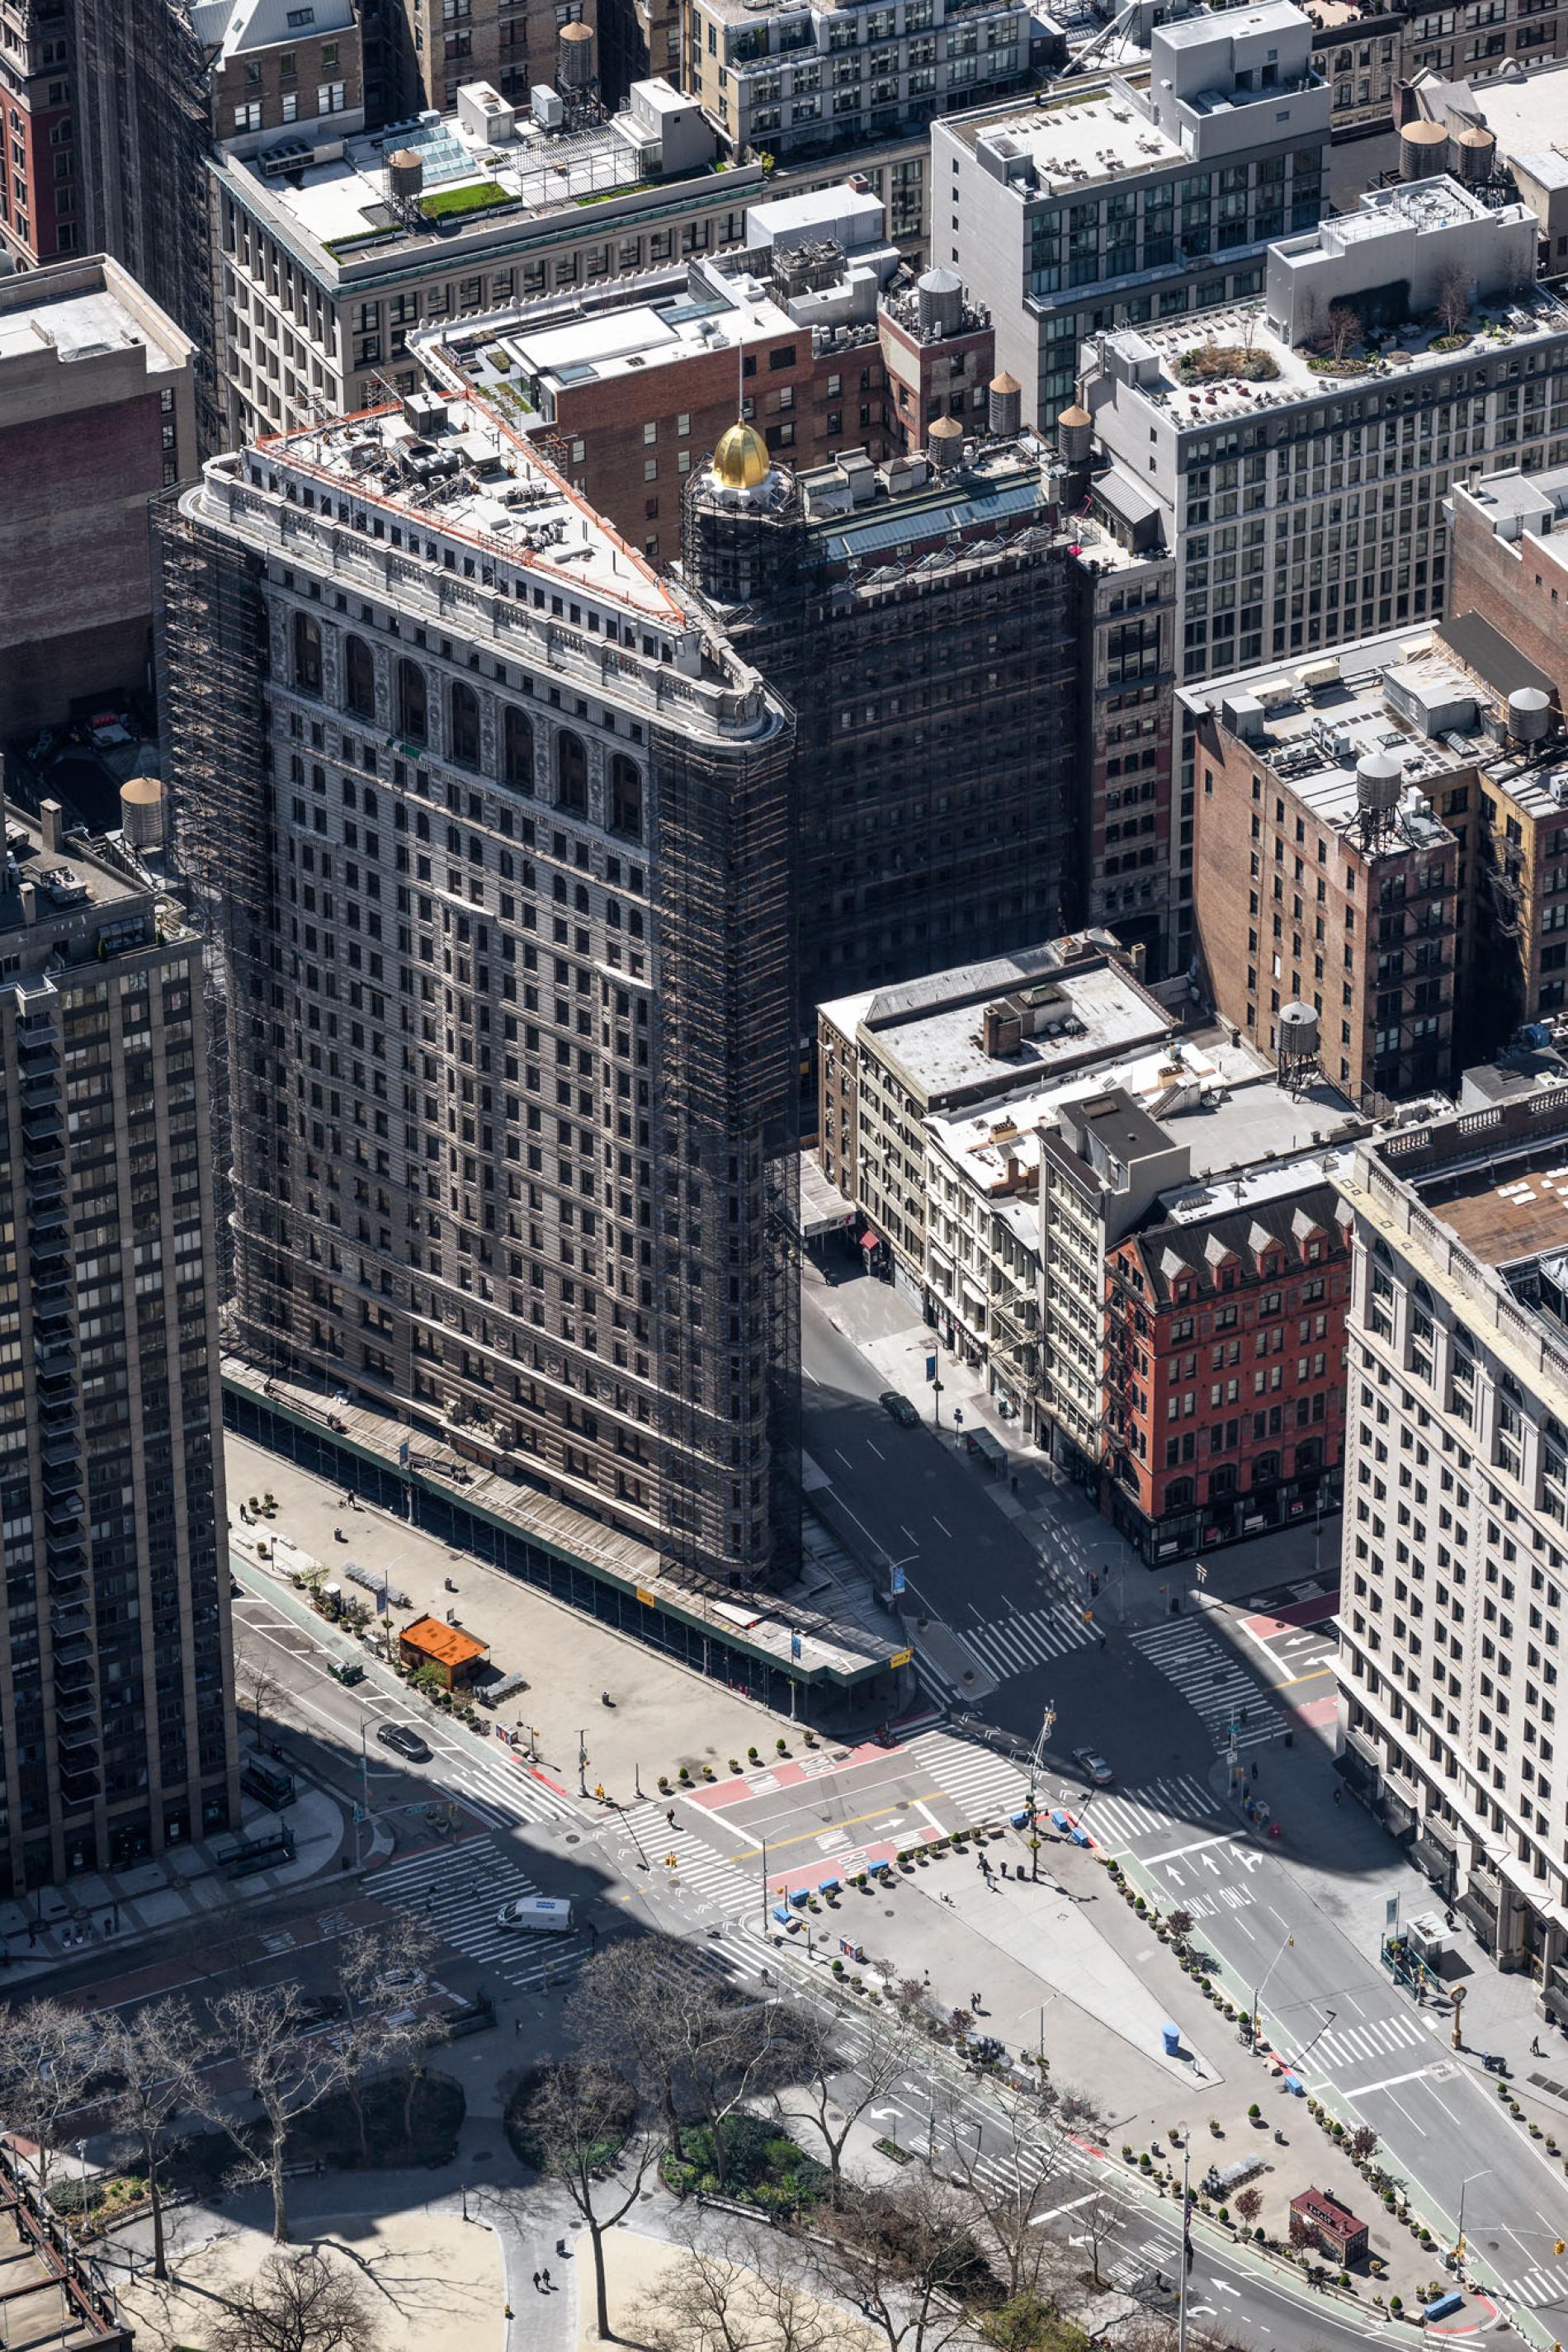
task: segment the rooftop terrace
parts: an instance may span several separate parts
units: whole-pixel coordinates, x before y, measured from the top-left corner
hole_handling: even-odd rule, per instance
[[[538,602],[551,592],[592,591],[667,629],[686,627],[685,615],[653,572],[493,409],[470,392],[452,396],[414,394],[402,404],[268,438],[240,458],[217,461],[217,471],[241,467],[247,482],[280,489],[290,502],[357,527],[397,551],[472,576],[482,567],[498,583],[516,572],[518,599]]]
[[[1144,101],[1121,80],[1113,79],[1101,88],[1072,91],[999,118],[995,112],[953,120],[947,128],[1027,197],[1043,195],[1181,163],[1181,146],[1151,121]]]
[[[474,223],[489,229],[510,215],[547,214],[594,204],[658,178],[661,172],[660,121],[678,95],[658,81],[634,85],[629,108],[611,120],[575,129],[542,127],[531,115],[501,105],[482,130],[460,113],[419,120],[313,147],[302,141],[292,155],[287,142],[249,162],[227,157],[222,169],[261,188],[289,224],[332,259],[356,258],[381,247],[443,238]],[[419,155],[423,185],[406,200],[393,189],[387,159],[405,151]],[[761,181],[759,171],[738,166],[737,200]],[[657,93],[639,113],[638,92]],[[710,133],[700,142],[710,158],[715,144]]]

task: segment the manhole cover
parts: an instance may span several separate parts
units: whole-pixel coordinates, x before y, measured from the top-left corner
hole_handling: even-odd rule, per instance
[[[576,1833],[568,1833],[564,1842],[570,1845],[574,1845],[581,1842],[580,1834]]]

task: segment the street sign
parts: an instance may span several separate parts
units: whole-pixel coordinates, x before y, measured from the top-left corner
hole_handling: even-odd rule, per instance
[[[1396,1930],[1399,1921],[1401,1898],[1397,1894],[1387,1898],[1385,1904],[1385,1934]]]
[[[937,1377],[937,1356],[932,1352],[927,1356],[925,1361],[925,1378],[928,1383],[935,1383]]]
[[[649,1607],[657,1606],[656,1595],[643,1588],[636,1587],[635,1591],[637,1600],[643,1604]]]

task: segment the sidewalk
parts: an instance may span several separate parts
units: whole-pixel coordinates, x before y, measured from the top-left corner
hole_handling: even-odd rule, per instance
[[[283,1820],[295,1838],[294,1858],[240,1879],[229,1879],[216,1867],[216,1855],[233,1841],[229,1834],[173,1849],[121,1871],[80,1873],[62,1885],[43,1886],[26,1900],[0,1901],[0,1933],[8,1963],[7,1988],[69,1963],[88,1950],[127,1954],[156,1932],[206,1916],[232,1912],[331,1873],[334,1880],[350,1824],[342,1806],[321,1789],[305,1786],[280,1817],[247,1795],[242,1799],[242,1835],[263,1836]]]
[[[384,1621],[398,1626],[423,1613],[453,1620],[487,1645],[489,1664],[527,1675],[527,1685],[497,1709],[491,1730],[519,1731],[526,1751],[531,1728],[539,1765],[561,1788],[576,1792],[579,1733],[584,1734],[589,1755],[587,1780],[624,1803],[633,1800],[635,1779],[651,1794],[661,1772],[675,1778],[683,1762],[698,1780],[705,1762],[722,1773],[731,1754],[743,1758],[752,1744],[768,1753],[784,1721],[743,1695],[700,1675],[510,1575],[372,1505],[345,1506],[341,1488],[231,1433],[225,1439],[232,1532],[237,1556],[249,1557],[256,1537],[279,1547],[280,1559],[257,1565],[283,1591],[289,1591],[286,1565],[316,1562],[344,1593],[374,1605],[375,1585],[384,1574],[394,1593],[407,1596]],[[269,1492],[277,1498],[277,1513],[252,1528],[239,1523],[238,1507]],[[331,1641],[328,1622],[312,1615],[305,1619]],[[349,1575],[354,1567],[367,1573],[369,1586]]]

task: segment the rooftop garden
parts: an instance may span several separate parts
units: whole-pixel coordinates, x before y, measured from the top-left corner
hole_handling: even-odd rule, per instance
[[[1279,365],[1270,353],[1253,350],[1247,343],[1221,344],[1211,341],[1186,350],[1176,358],[1173,368],[1178,381],[1184,385],[1208,384],[1233,378],[1263,383],[1279,378]]]
[[[494,180],[487,180],[454,187],[439,189],[422,197],[420,208],[428,219],[441,219],[484,209],[511,201],[509,190]]]

